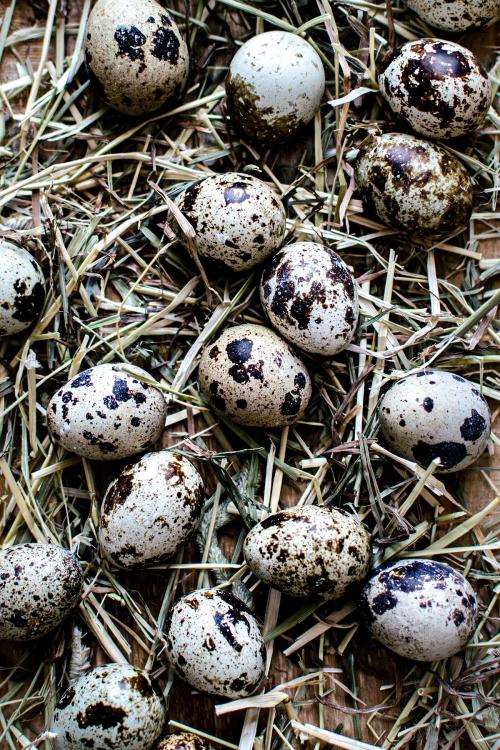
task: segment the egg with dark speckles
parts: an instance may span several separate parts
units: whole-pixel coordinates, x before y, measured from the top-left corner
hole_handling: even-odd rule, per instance
[[[416,462],[425,468],[437,457],[441,462],[437,471],[448,473],[461,470],[472,464],[483,452],[487,445],[491,428],[491,417],[489,407],[477,386],[458,375],[445,371],[428,370],[403,377],[389,388],[380,401],[379,408],[380,431],[389,448],[399,455]]]
[[[44,277],[40,267],[28,251],[0,237],[0,337],[13,335],[25,330],[31,326],[39,316],[42,310],[45,298]]]
[[[165,631],[167,657],[177,674],[197,689],[210,694],[231,698],[244,697],[253,694],[259,687],[265,675],[265,646],[257,621],[245,604],[225,590],[201,589],[188,594],[176,602],[168,615]]]
[[[163,696],[157,684],[147,672],[125,664],[108,664],[93,669],[78,679],[74,685],[67,690],[55,708],[50,729],[57,736],[53,741],[56,750],[140,750],[150,750],[162,732],[166,718],[166,711]]]
[[[252,324],[244,324],[227,329],[213,342],[204,349],[199,366],[199,381],[204,394],[216,411],[240,424],[271,428],[290,424],[302,418],[306,410],[311,394],[311,381],[305,365],[282,338],[266,327]]]
[[[451,32],[461,32],[473,27],[481,26],[497,18],[500,13],[500,0],[407,0],[408,7],[417,13],[426,23],[439,29]]]
[[[160,741],[154,750],[213,750],[213,746],[201,737],[191,732],[177,732],[168,735],[160,740]]]
[[[478,607],[475,592],[465,577],[448,565],[430,560],[407,559],[388,563],[375,569],[362,590],[361,599],[361,610],[364,621],[371,632],[383,645],[402,656],[417,661],[433,661],[446,658],[460,651],[471,638],[477,623]]]

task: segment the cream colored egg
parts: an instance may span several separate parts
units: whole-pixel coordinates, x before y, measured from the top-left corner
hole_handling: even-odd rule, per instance
[[[213,746],[200,736],[190,732],[175,732],[161,739],[155,750],[213,750]]]
[[[44,277],[38,264],[29,252],[7,240],[0,238],[0,337],[16,334],[28,328],[34,323],[41,313],[45,298]]]
[[[408,0],[408,7],[417,13],[426,23],[439,29],[451,32],[460,32],[476,26],[481,26],[497,18],[500,13],[500,0]]]

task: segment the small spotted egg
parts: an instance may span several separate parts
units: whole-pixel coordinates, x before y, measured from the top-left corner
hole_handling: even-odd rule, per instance
[[[229,271],[244,271],[260,263],[279,247],[284,237],[286,222],[285,212],[282,203],[267,184],[252,176],[233,173],[224,173],[210,176],[188,187],[177,201],[178,207],[195,229],[194,247],[199,255],[218,261]]]
[[[118,111],[130,115],[141,115],[155,110],[162,106],[168,99],[179,96],[187,80],[189,65],[187,46],[170,13],[154,0],[98,0],[90,15],[87,27],[86,60],[88,68],[105,102]]]
[[[477,622],[477,600],[473,589],[464,577],[448,565],[428,560],[414,559],[387,563],[374,570],[361,593],[361,611],[367,626],[373,635],[384,645],[401,656],[418,661],[433,661],[447,658],[462,649],[472,636]]]
[[[0,639],[20,641],[32,640],[48,633],[62,623],[79,602],[83,583],[83,575],[79,563],[71,552],[56,545],[37,543],[27,543],[13,546],[0,552]]]
[[[106,558],[115,565],[126,568],[158,562],[169,558],[176,552],[195,530],[200,522],[204,496],[201,476],[187,458],[178,456],[167,450],[146,454],[136,463],[128,466],[109,486],[103,500],[99,530],[99,540],[101,551]]]
[[[263,142],[279,142],[293,135],[313,118],[320,105],[325,86],[325,75],[321,59],[312,46],[304,39],[292,33],[281,31],[269,31],[253,37],[243,44],[231,61],[226,86],[228,110],[236,128],[251,139]]]
[[[196,734],[188,732],[178,732],[167,735],[159,742],[155,750],[213,750],[212,746],[205,740]]]
[[[166,625],[166,654],[177,674],[197,689],[210,694],[232,698],[244,697],[253,694],[262,682],[265,672],[265,646],[257,621],[243,602],[225,590],[204,589],[193,592],[181,598],[170,611]]]
[[[379,407],[380,429],[385,442],[395,453],[426,467],[437,457],[441,462],[439,471],[448,473],[461,470],[473,463],[486,448],[491,428],[491,417],[487,403],[477,387],[458,375],[443,371],[428,370],[401,378],[382,397]]]
[[[285,341],[269,329],[259,325],[243,324],[226,330],[211,344],[204,349],[199,366],[199,381],[204,394],[216,411],[240,424],[270,428],[290,424],[302,418],[306,410],[312,391],[310,377],[304,364]]]
[[[125,664],[109,664],[97,667],[80,677],[74,685],[67,690],[55,708],[50,729],[57,736],[53,741],[56,750],[149,750],[161,734],[166,718],[166,712],[163,696],[158,686],[148,673]]]
[[[500,9],[500,0],[408,0],[407,5],[414,11],[427,23],[439,29],[451,32],[459,32],[464,31],[472,27],[481,26],[499,17]]]
[[[263,309],[275,329],[292,344],[307,352],[328,356],[336,354],[349,344],[355,333],[359,309],[358,293],[355,280],[343,260],[332,249],[313,242],[299,242],[287,246],[275,254],[263,271],[260,288],[260,298]]]
[[[473,53],[456,43],[437,39],[422,39],[406,43],[394,52],[384,64],[384,68],[379,77],[380,91],[394,112],[403,119],[417,132],[428,138],[452,138],[463,135],[481,124],[489,108],[492,96],[491,86],[487,74]]]
[[[28,328],[34,323],[41,313],[45,300],[44,277],[38,264],[28,251],[0,237],[0,337],[16,334]]]
[[[166,417],[166,402],[160,390],[144,381],[152,377],[142,369],[126,364],[102,364],[83,371],[55,393],[48,406],[48,427],[53,438],[66,449],[86,458],[98,460],[110,460],[121,459],[151,448],[161,437]]]
[[[370,535],[354,516],[344,511],[327,507],[304,506],[289,509],[272,514],[256,525],[246,537],[243,550],[245,559],[254,574],[267,584],[291,596],[320,596],[326,599],[342,597],[351,585],[363,580],[368,573],[371,557],[371,544]]]
[[[355,164],[355,179],[365,206],[383,222],[397,229],[412,233],[415,237],[442,238],[454,234],[466,225],[472,209],[473,187],[467,171],[457,159],[435,144],[406,134],[387,134],[377,137],[360,151]]]

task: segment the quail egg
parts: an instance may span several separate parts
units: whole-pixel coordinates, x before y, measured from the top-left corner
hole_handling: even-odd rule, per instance
[[[53,438],[66,449],[86,458],[98,460],[110,460],[121,459],[150,448],[161,437],[166,417],[166,403],[161,391],[143,380],[151,380],[151,376],[141,368],[120,364],[101,364],[83,371],[55,393],[48,406],[48,427]]]
[[[56,545],[37,543],[27,543],[13,546],[0,552],[0,640],[28,641],[44,635],[57,627],[68,616],[78,603],[81,595],[83,580],[82,570],[74,555],[69,551]]]
[[[262,325],[244,324],[227,329],[212,343],[205,348],[199,364],[199,381],[204,394],[216,411],[240,424],[263,427],[276,427],[290,424],[302,418],[306,410],[311,394],[311,380],[304,364],[284,340]]]
[[[289,595],[298,597],[317,596],[327,599],[339,598],[345,594],[349,586],[364,579],[369,571],[371,555],[371,542],[369,533],[353,515],[341,510],[327,507],[304,506],[289,509],[272,514],[252,528],[245,540],[243,553],[247,563],[256,577],[273,587]]]
[[[284,236],[286,219],[283,205],[269,186],[255,177],[233,173],[224,173],[210,176],[188,187],[178,200],[178,206],[195,230],[194,246],[199,255],[219,261],[230,271],[244,271],[260,263],[280,246]]]
[[[155,750],[213,750],[212,746],[198,735],[188,732],[178,732],[167,735],[159,742]]]
[[[243,697],[253,694],[262,682],[265,671],[265,647],[257,621],[245,604],[236,597],[224,590],[202,589],[193,592],[181,598],[173,607],[169,614],[166,625],[166,654],[177,674],[197,689],[210,694],[233,698]]]
[[[90,15],[87,27],[86,58],[88,68],[103,98],[113,108],[127,115],[140,115],[158,109],[169,99],[180,94],[187,80],[189,63],[187,46],[170,13],[154,0],[98,0]]]
[[[287,246],[275,254],[263,271],[260,288],[260,298],[263,309],[275,329],[295,346],[307,352],[328,356],[336,354],[349,344],[355,333],[359,309],[358,293],[355,280],[343,260],[332,249],[313,242],[299,242]]]
[[[376,137],[360,151],[355,164],[355,177],[363,202],[382,222],[418,237],[439,239],[454,234],[466,225],[472,209],[473,187],[467,171],[457,159],[435,144],[406,134],[387,134]]]
[[[110,664],[97,667],[80,677],[74,685],[67,690],[55,708],[50,729],[57,736],[53,741],[56,750],[134,750],[149,750],[161,734],[166,718],[166,712],[163,696],[158,686],[148,673],[125,664]]]
[[[41,313],[45,300],[44,277],[38,264],[26,250],[0,237],[0,337],[16,334],[30,327]]]
[[[446,371],[428,370],[401,378],[382,397],[379,407],[380,429],[385,442],[395,453],[426,467],[437,457],[441,460],[439,471],[448,473],[461,470],[473,463],[486,448],[491,428],[491,417],[487,403],[477,387],[460,376]]]
[[[497,18],[500,11],[500,5],[499,0],[407,0],[408,7],[414,11],[427,23],[437,28],[450,32],[459,32],[464,31],[472,27],[481,26]]]
[[[409,559],[388,563],[374,570],[362,591],[361,599],[362,613],[367,626],[373,635],[384,645],[401,656],[418,661],[433,661],[447,658],[462,649],[472,636],[476,625],[478,609],[474,590],[463,576],[448,565],[428,560]]]
[[[281,31],[269,31],[255,36],[242,45],[233,58],[230,65],[226,85],[228,111],[236,128],[247,137],[262,142],[278,142],[290,137],[313,118],[320,105],[325,86],[325,77],[323,65],[318,54],[306,40],[292,33]]]

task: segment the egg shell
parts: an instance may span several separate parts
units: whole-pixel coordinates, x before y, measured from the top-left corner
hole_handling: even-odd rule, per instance
[[[491,428],[491,418],[489,408],[477,386],[458,375],[446,371],[428,370],[399,379],[382,397],[379,407],[380,429],[385,442],[395,453],[426,467],[436,458],[441,458],[440,472],[447,473],[461,470],[473,463],[486,448]]]
[[[130,115],[141,115],[158,109],[169,99],[179,96],[187,80],[189,65],[187,46],[171,14],[154,0],[98,0],[89,17],[86,39],[86,60],[88,68],[104,101],[117,111]]]
[[[255,576],[269,585],[291,596],[299,597],[310,596],[320,596],[326,600],[342,597],[351,585],[363,580],[368,573],[371,557],[371,542],[369,533],[353,515],[341,510],[321,506],[303,506],[274,513],[255,525],[245,539],[243,552],[245,559]]]
[[[260,298],[263,309],[273,327],[285,338],[295,346],[307,352],[327,356],[334,355],[346,347],[353,338],[358,320],[359,302],[356,282],[345,263],[333,250],[314,242],[298,242],[285,247],[274,255],[263,271],[260,286]]]
[[[435,144],[406,134],[387,134],[377,137],[360,151],[355,163],[355,180],[365,206],[383,222],[394,228],[410,232],[416,237],[433,240],[452,235],[465,226],[472,210],[473,186],[467,171],[457,159]]]
[[[379,76],[380,91],[394,112],[408,123],[412,129],[428,138],[454,138],[465,134],[481,124],[489,108],[492,96],[491,86],[487,74],[474,54],[469,50],[453,42],[436,39],[421,39],[408,42],[394,52],[384,64],[384,70]]]
[[[497,18],[500,13],[500,0],[408,0],[407,6],[414,11],[427,23],[439,29],[451,32],[461,32],[473,27],[481,26]]]
[[[45,298],[44,277],[39,265],[28,251],[0,237],[0,337],[13,335],[25,330],[31,326],[39,316],[43,308]]]
[[[243,324],[226,330],[213,342],[204,349],[199,366],[199,381],[204,394],[216,411],[240,424],[263,427],[276,427],[292,423],[302,418],[306,410],[312,391],[310,377],[304,364],[285,341],[269,329],[259,325]]]
[[[213,750],[212,745],[196,734],[188,732],[178,732],[176,733],[172,733],[161,739],[156,748],[156,750]]]
[[[286,226],[286,216],[282,203],[268,185],[255,177],[233,173],[224,173],[210,176],[188,187],[177,201],[178,207],[192,225],[196,233],[193,244],[198,254],[221,262],[229,272],[246,270],[260,263],[279,247],[283,239]],[[180,234],[181,243],[186,239]]]
[[[257,621],[245,604],[225,590],[204,589],[193,592],[181,598],[173,607],[168,615],[165,631],[167,657],[177,674],[197,689],[210,694],[231,698],[245,697],[254,693],[262,682],[265,672],[265,647]]]
[[[227,104],[231,118],[236,128],[251,139],[264,142],[279,142],[289,137],[313,118],[320,105],[325,86],[325,74],[321,59],[309,42],[294,34],[283,31],[269,31],[253,37],[243,44],[231,61],[226,82]]]
[[[448,565],[428,560],[415,559],[390,562],[374,570],[362,591],[361,602],[362,613],[367,626],[373,635],[388,648],[400,655],[418,661],[433,661],[447,658],[462,649],[471,637],[476,627],[478,610],[476,596],[471,586],[463,576]]]
[[[78,679],[76,683],[66,691],[56,707],[49,730],[57,735],[53,741],[55,750],[133,750],[149,750],[161,734],[166,718],[166,712],[163,696],[158,686],[148,673],[125,664],[109,664],[95,668]]]
[[[69,551],[56,545],[37,543],[27,543],[13,546],[0,552],[0,640],[28,641],[47,634],[61,624],[79,602],[83,583],[83,576],[81,568],[74,555]]]
[[[173,556],[195,530],[200,523],[204,496],[202,479],[190,460],[166,450],[146,454],[137,463],[127,466],[108,488],[103,501],[99,529],[99,540],[101,551],[110,562],[121,567],[130,567],[155,563]]]
[[[53,438],[66,449],[86,458],[98,460],[114,460],[124,458],[151,448],[161,437],[166,417],[166,403],[161,391],[143,380],[151,380],[151,376],[142,369],[126,364],[101,364],[82,372],[57,391],[50,401],[48,409],[48,428]]]

